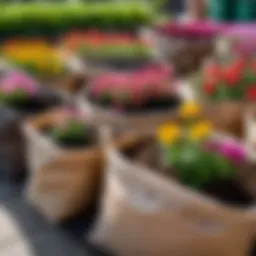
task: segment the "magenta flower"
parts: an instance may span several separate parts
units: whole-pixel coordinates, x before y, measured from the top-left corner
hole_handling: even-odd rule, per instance
[[[153,65],[148,67],[138,70],[134,72],[108,72],[98,77],[94,80],[89,88],[90,91],[94,97],[99,98],[107,92],[111,98],[113,102],[121,104],[127,99],[133,104],[142,104],[150,100],[154,97],[160,97],[167,94],[174,94],[173,85],[173,81],[172,69],[165,65]]]
[[[245,148],[241,145],[237,143],[233,142],[226,142],[219,144],[218,149],[218,151],[224,156],[234,162],[239,163],[240,163],[246,160],[246,152]]]
[[[38,91],[38,85],[36,81],[29,76],[21,72],[14,71],[2,79],[1,84],[0,90],[4,93],[9,94],[21,89],[22,90],[26,92],[27,94],[32,96],[36,94]]]

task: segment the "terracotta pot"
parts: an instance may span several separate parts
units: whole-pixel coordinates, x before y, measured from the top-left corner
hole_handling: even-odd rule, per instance
[[[248,255],[256,233],[256,209],[247,209],[237,208],[221,203],[188,188],[165,176],[161,175],[155,170],[146,167],[137,162],[128,159],[118,150],[110,144],[106,144],[108,159],[107,174],[100,215],[95,228],[91,235],[91,241],[99,246],[105,247],[117,255],[124,256],[139,256],[143,255],[154,256],[168,256],[174,254],[178,256],[196,256],[200,255],[215,256],[243,256]],[[130,139],[130,146],[134,147],[146,139],[145,135],[138,134]]]

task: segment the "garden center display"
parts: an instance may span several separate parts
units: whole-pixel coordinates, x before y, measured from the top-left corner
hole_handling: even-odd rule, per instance
[[[83,33],[74,33],[69,34],[64,38],[62,43],[64,47],[72,51],[76,55],[80,57],[85,63],[91,67],[107,68],[118,69],[135,69],[142,66],[147,64],[152,58],[150,49],[148,44],[138,37],[131,34],[125,33],[106,33],[94,30]]]
[[[255,190],[246,186],[254,180],[255,185],[256,177],[253,173],[254,165],[248,160],[246,151],[242,143],[232,138],[219,134],[215,134],[207,120],[201,120],[201,107],[192,101],[180,107],[180,123],[170,121],[158,127],[156,134],[137,133],[130,141],[130,147],[123,151],[118,150],[111,144],[106,146],[109,161],[100,214],[90,238],[92,242],[109,250],[118,255],[160,255],[169,255],[174,252],[176,256],[200,255],[219,256],[234,255],[249,255],[253,245],[256,223],[256,212],[252,206],[255,198]]]

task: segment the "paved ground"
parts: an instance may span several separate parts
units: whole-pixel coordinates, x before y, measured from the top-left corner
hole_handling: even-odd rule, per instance
[[[23,183],[18,183],[12,184],[8,182],[0,174],[0,255],[3,256],[104,256],[108,254],[103,253],[87,244],[84,239],[85,230],[88,230],[93,222],[93,218],[89,216],[82,216],[65,223],[60,227],[54,227],[48,223],[27,204],[21,199]]]

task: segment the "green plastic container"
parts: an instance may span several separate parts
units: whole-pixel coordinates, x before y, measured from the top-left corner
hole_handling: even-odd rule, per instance
[[[237,0],[236,5],[236,21],[251,21],[255,19],[256,17],[256,0]]]
[[[208,3],[209,11],[210,15],[212,19],[219,21],[234,21],[236,17],[235,18],[236,15],[237,1],[240,1],[238,0],[208,0],[209,4]]]

